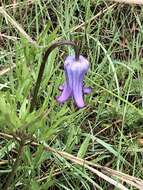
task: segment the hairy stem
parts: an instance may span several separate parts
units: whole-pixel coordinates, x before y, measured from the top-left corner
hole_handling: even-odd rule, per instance
[[[18,152],[17,157],[12,168],[11,174],[10,172],[7,178],[5,184],[4,182],[3,188],[4,190],[8,190],[9,189],[14,176],[20,163],[22,157],[25,144],[24,141],[21,141],[19,145],[19,149]]]
[[[36,103],[37,99],[37,97],[40,86],[42,79],[42,78],[44,71],[46,63],[51,52],[56,48],[60,46],[69,45],[73,46],[74,48],[76,61],[77,60],[79,59],[79,50],[77,44],[71,41],[59,41],[54,43],[46,50],[46,51],[43,57],[42,62],[40,66],[40,67],[37,80],[36,83],[33,94],[30,107],[30,112],[32,112]]]

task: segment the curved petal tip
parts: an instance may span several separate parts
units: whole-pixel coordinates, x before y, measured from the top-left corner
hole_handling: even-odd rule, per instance
[[[92,92],[92,88],[88,87],[84,87],[83,90],[84,93],[86,94],[90,94]]]

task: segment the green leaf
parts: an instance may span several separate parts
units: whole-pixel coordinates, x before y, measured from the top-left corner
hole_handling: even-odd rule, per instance
[[[78,128],[76,128],[73,126],[72,125],[69,129],[68,134],[66,145],[65,151],[71,153],[73,148],[74,148],[74,146],[76,143],[76,139]]]
[[[11,99],[10,102],[11,100],[10,104],[8,101],[8,97],[3,95],[0,98],[0,122],[1,122],[0,124],[6,126],[7,128],[8,129],[13,131],[19,127],[21,123],[18,117],[16,112],[16,108],[14,104],[13,105]]]
[[[51,25],[51,23],[49,20],[48,22],[45,26],[43,30],[40,34],[38,38],[38,44],[42,44],[43,43],[43,39],[45,39],[45,37],[47,34]]]
[[[124,159],[119,152],[116,151],[111,145],[96,137],[93,137],[93,139],[104,147],[111,153],[116,157],[120,158],[120,159],[123,163],[127,163],[128,165],[132,165]]]
[[[31,184],[30,182],[31,186],[30,190],[39,190],[40,188],[40,187],[37,181],[33,179],[32,178]]]
[[[15,147],[15,143],[11,141],[9,141],[6,145],[5,147],[4,145],[4,147],[0,149],[0,159],[2,159],[5,155],[9,154],[7,153],[9,152]]]
[[[84,157],[87,151],[89,144],[91,138],[90,135],[87,135],[87,136],[83,142],[78,152],[77,157],[82,158]]]

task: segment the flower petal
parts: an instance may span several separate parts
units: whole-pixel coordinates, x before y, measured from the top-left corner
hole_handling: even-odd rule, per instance
[[[68,56],[65,61],[64,68],[65,73],[65,77],[66,79],[64,84],[59,86],[59,90],[63,92],[61,94],[58,98],[57,96],[57,101],[61,103],[63,103],[71,96],[72,96],[77,106],[77,107],[82,108],[85,106],[83,97],[84,93],[89,94],[87,93],[91,93],[91,88],[83,87],[83,79],[89,67],[89,63],[87,59],[80,55],[78,60],[75,59],[75,56],[71,55],[73,56]]]
[[[83,74],[78,71],[79,72],[75,71],[77,72],[73,72],[73,97],[77,106],[80,108],[83,108],[85,106],[83,98]]]
[[[84,87],[83,90],[84,93],[86,94],[90,94],[92,92],[92,88],[88,87]]]
[[[63,91],[60,96],[56,97],[57,101],[60,103],[64,103],[71,95],[72,90],[71,90],[67,84],[65,84],[64,87]]]
[[[73,96],[76,104],[79,108],[83,108],[85,106],[83,98],[82,85],[80,84],[77,86],[76,87],[73,92]]]
[[[61,91],[65,90],[64,89],[64,85],[66,84],[61,84],[63,85],[60,85],[58,89]]]

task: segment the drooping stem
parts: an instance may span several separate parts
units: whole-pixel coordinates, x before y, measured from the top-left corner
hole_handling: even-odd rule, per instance
[[[40,67],[37,80],[36,83],[36,85],[35,85],[33,94],[30,107],[30,112],[32,112],[36,103],[37,99],[37,97],[40,86],[42,79],[42,78],[44,71],[46,63],[51,52],[56,48],[60,46],[69,45],[73,46],[75,53],[75,59],[78,60],[79,58],[79,51],[78,47],[76,43],[71,41],[66,41],[67,40],[63,41],[59,41],[52,44],[46,51],[43,57],[42,62],[40,66]]]
[[[12,171],[11,171],[6,179],[5,183],[3,187],[4,190],[8,190],[10,186],[16,172],[21,160],[23,154],[25,143],[26,142],[22,140],[19,145],[18,154],[17,152],[17,157],[12,168]]]

